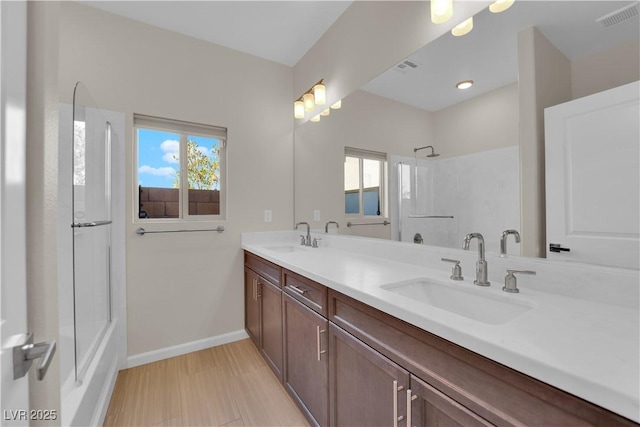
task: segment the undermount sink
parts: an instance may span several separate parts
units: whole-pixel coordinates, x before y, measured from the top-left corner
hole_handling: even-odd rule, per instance
[[[299,245],[295,245],[290,245],[267,246],[266,245],[265,249],[275,252],[280,253],[289,253],[307,251],[308,249],[309,248]]]
[[[381,288],[410,298],[416,301],[480,322],[490,324],[502,324],[532,309],[534,305],[524,300],[515,300],[521,296],[510,297],[501,295],[489,294],[486,289],[459,289],[455,287],[461,285],[444,285],[428,279],[418,279],[409,281],[386,285]]]

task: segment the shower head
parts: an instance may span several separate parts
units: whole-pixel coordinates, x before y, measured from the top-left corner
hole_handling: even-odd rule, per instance
[[[435,154],[433,146],[429,145],[431,146],[420,147],[418,148],[414,148],[414,153],[415,153],[420,150],[424,149],[429,148],[431,149],[431,153],[426,156],[428,158],[438,157],[440,155],[436,153]]]

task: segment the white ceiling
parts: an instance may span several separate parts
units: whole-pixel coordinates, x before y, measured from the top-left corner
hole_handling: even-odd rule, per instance
[[[363,87],[363,90],[429,111],[436,111],[513,82],[517,81],[517,32],[534,25],[569,59],[573,60],[639,37],[640,27],[638,16],[616,26],[604,28],[594,20],[636,2],[619,1],[528,1],[517,0],[511,8],[501,14],[494,14],[485,9],[474,17],[474,29],[466,36],[454,37],[449,32],[407,58],[420,67],[401,72],[394,67]],[[471,89],[462,92],[454,87],[458,81],[473,79],[475,83]]]
[[[293,67],[350,5],[352,1],[81,1],[81,3],[152,25],[180,33]]]

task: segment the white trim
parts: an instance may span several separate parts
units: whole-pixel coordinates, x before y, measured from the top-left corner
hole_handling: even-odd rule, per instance
[[[130,368],[154,362],[200,350],[206,349],[212,347],[237,341],[248,338],[248,335],[244,329],[224,334],[186,343],[134,355],[127,357],[127,368]]]

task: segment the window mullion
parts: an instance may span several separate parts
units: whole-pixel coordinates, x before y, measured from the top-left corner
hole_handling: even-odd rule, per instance
[[[180,207],[181,210],[180,215],[181,218],[188,218],[189,214],[189,209],[188,190],[189,186],[188,179],[188,157],[187,136],[181,133],[180,136],[180,189],[179,193]]]
[[[359,213],[363,218],[364,216],[364,178],[363,180],[364,174],[363,170],[364,166],[364,160],[361,156],[359,159]]]

